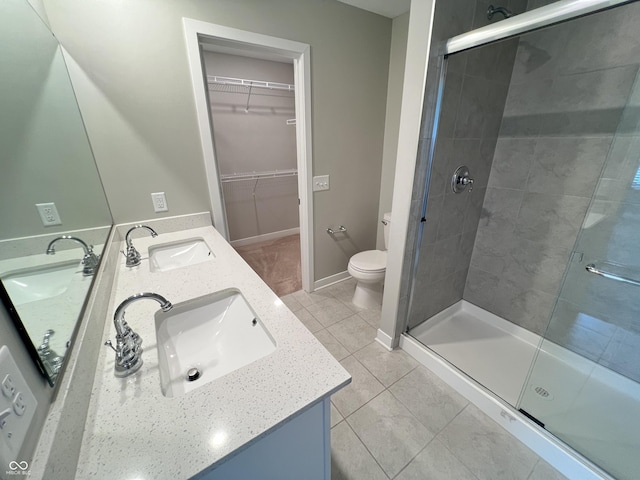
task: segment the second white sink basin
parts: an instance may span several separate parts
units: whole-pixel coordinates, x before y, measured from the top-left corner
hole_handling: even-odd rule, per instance
[[[152,272],[162,272],[171,270],[208,261],[214,259],[215,255],[212,253],[204,240],[199,238],[153,246],[149,248],[150,267]]]
[[[276,350],[276,343],[260,320],[253,311],[239,290],[235,289],[229,289],[177,304],[168,312],[158,311],[155,316],[161,388],[164,396],[173,397],[186,393],[264,357]]]
[[[12,272],[9,272],[2,276],[3,283],[14,305],[17,306],[32,302],[55,297],[66,292],[75,274],[82,275],[82,268],[77,260],[63,262],[24,269]]]

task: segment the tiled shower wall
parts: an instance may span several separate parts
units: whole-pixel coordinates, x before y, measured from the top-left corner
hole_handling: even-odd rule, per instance
[[[447,79],[443,96],[443,108],[438,128],[436,146],[429,180],[426,219],[413,286],[413,292],[408,325],[412,327],[462,298],[478,223],[504,107],[517,46],[517,40],[502,42],[495,50],[479,49],[457,55],[447,64]],[[489,23],[486,14],[488,3],[482,1],[474,2],[459,0],[455,2],[437,2],[434,35],[443,40]],[[473,190],[454,195],[449,185],[455,168],[463,164],[468,166],[474,182]],[[425,167],[430,132],[425,132],[425,137],[421,143],[421,158],[419,165]],[[517,13],[524,11],[525,2],[512,1],[504,4]],[[416,199],[413,211],[420,211],[420,199]]]
[[[464,293],[465,299],[538,334],[544,333],[576,240],[597,185],[638,71],[638,41],[635,33],[640,22],[640,6],[632,4],[521,37],[491,171]],[[557,337],[557,342],[566,345],[567,341]]]

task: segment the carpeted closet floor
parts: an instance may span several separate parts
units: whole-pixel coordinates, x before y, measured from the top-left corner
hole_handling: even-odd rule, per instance
[[[278,296],[286,295],[302,289],[301,276],[300,236],[297,234],[273,240],[234,248],[239,254],[258,274]]]

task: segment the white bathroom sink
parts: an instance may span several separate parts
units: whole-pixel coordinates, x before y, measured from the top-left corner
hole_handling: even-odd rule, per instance
[[[159,366],[162,392],[166,397],[173,397],[186,393],[264,357],[276,350],[276,343],[253,311],[239,290],[235,289],[228,289],[174,305],[173,309],[167,312],[158,311],[155,316]],[[190,370],[192,375],[198,378],[189,381]]]
[[[65,293],[75,275],[82,275],[82,268],[78,260],[71,260],[73,261],[62,262],[23,269],[6,273],[2,277],[3,283],[14,305],[18,306],[45,299],[52,298]]]
[[[216,257],[211,251],[204,240],[200,238],[196,238],[187,240],[149,247],[150,268],[152,272],[162,272],[171,270],[212,260]]]

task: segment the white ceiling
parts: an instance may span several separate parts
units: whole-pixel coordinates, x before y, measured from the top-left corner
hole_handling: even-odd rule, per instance
[[[343,3],[347,4],[390,18],[394,18],[409,11],[411,0],[337,0]]]

